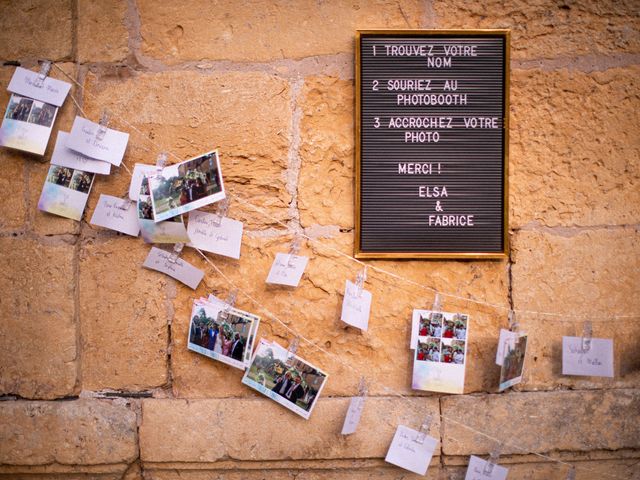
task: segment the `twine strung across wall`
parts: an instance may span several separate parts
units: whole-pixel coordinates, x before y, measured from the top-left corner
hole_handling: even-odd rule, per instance
[[[300,229],[294,229],[254,204],[235,194],[227,193],[240,203],[250,208],[299,237],[303,238],[314,244],[327,249],[341,257],[355,263],[360,267],[366,267],[382,275],[418,288],[453,299],[485,306],[509,312],[533,316],[552,317],[541,320],[568,321],[572,322],[589,319],[593,322],[609,322],[613,319],[640,319],[640,314],[624,315],[608,315],[595,318],[591,316],[538,311],[523,309],[515,309],[508,305],[493,303],[460,296],[455,294],[444,292],[389,271],[354,258],[335,248],[325,244],[307,235]],[[328,351],[310,339],[293,329],[251,295],[237,285],[212,262],[205,253],[196,248],[197,253],[201,256],[230,287],[230,290],[236,290],[246,298],[269,318],[275,321],[293,336],[299,338],[312,347],[351,371],[359,375],[359,371],[339,356]],[[454,423],[474,433],[489,439],[497,445],[507,445],[527,454],[532,454],[545,460],[569,467],[568,474],[576,470],[581,470],[598,473],[609,478],[622,479],[622,477],[583,466],[577,467],[574,464],[539,453],[533,452],[515,443],[505,441],[488,434],[447,416],[439,414],[440,420]],[[115,118],[132,129],[160,151],[164,151],[180,162],[184,160],[176,154],[163,148],[124,118],[115,115]],[[96,99],[95,95],[85,91],[85,87],[69,75],[53,61],[52,65],[86,94]],[[374,382],[385,392],[392,396],[406,400],[420,397],[410,397],[402,394],[378,382]],[[390,285],[396,289],[410,294],[414,293],[400,287],[390,280],[377,279]],[[84,117],[88,118],[77,99],[70,93],[69,95],[78,110]],[[123,160],[122,165],[131,177],[131,172]]]

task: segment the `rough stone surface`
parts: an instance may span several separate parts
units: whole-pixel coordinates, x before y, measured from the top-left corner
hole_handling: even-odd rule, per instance
[[[477,2],[435,0],[433,6],[437,28],[450,29],[485,29],[507,28],[512,30],[512,59],[538,59],[596,54],[605,55],[640,52],[640,23],[637,6],[633,1],[621,2],[615,0],[576,2],[546,2],[542,1],[530,2],[523,0]]]
[[[640,427],[636,414],[640,409],[640,392],[636,390],[617,390],[594,392],[534,392],[475,396],[448,396],[441,399],[444,432],[443,451],[445,455],[485,454],[493,450],[495,442],[462,426],[458,422],[492,436],[503,439],[517,439],[517,445],[526,452],[573,451],[612,450],[627,448],[638,448],[640,444]],[[522,451],[509,444],[504,447],[503,454],[522,454]]]
[[[337,225],[343,228],[354,228],[354,213],[353,202],[345,200],[354,198],[354,149],[353,82],[327,77],[313,77],[305,81],[300,100],[302,114],[300,132],[301,143],[300,148],[301,167],[298,185],[298,205],[302,226],[309,226],[314,224],[327,225]],[[338,198],[346,201],[336,202]]]
[[[414,0],[391,1],[379,0],[357,3],[342,0],[328,3],[313,3],[309,2],[293,5],[286,1],[264,2],[258,5],[242,4],[229,0],[215,3],[207,0],[193,0],[180,4],[160,4],[145,0],[138,2],[141,21],[142,53],[171,65],[200,59],[263,62],[268,60],[291,59],[353,51],[354,32],[358,29],[374,28],[419,28],[424,14],[422,2]]]
[[[300,253],[312,257],[300,285],[295,290],[273,286],[266,286],[264,282],[276,252],[288,251],[290,236],[271,239],[245,238],[239,262],[210,254],[209,257],[231,282],[258,302],[260,307],[240,294],[237,305],[262,317],[258,336],[276,340],[286,347],[293,334],[270,317],[265,308],[293,330],[301,333],[326,352],[321,351],[305,342],[301,342],[299,354],[331,374],[324,395],[352,395],[360,377],[364,374],[370,382],[370,391],[383,395],[395,392],[411,395],[426,393],[411,390],[412,354],[408,349],[412,308],[430,308],[434,292],[407,284],[399,284],[389,277],[370,271],[367,286],[374,298],[368,332],[362,332],[339,321],[345,278],[354,278],[357,272],[351,263],[330,248],[348,253],[352,247],[352,234],[342,234],[337,241],[323,241],[312,246],[304,246]],[[183,256],[187,261],[205,268],[207,273],[201,288],[196,292],[180,287],[174,303],[175,316],[172,325],[173,354],[172,361],[174,393],[182,397],[210,397],[246,395],[247,389],[236,383],[239,371],[186,350],[187,332],[193,299],[216,291],[223,299],[232,287],[196,254],[190,251]],[[380,267],[412,280],[466,298],[490,298],[493,303],[507,304],[507,270],[503,262],[441,262],[437,265],[414,262],[395,263],[388,261],[375,263]],[[493,391],[498,382],[499,368],[494,365],[494,346],[491,339],[505,320],[492,309],[479,307],[474,303],[450,298],[443,298],[443,310],[469,312],[471,316],[469,356],[470,361],[466,376],[466,391]]]
[[[130,132],[129,146],[123,161],[131,168],[135,162],[154,164],[158,153],[163,150],[171,151],[180,158],[169,158],[173,164],[219,147],[222,173],[226,189],[263,209],[278,220],[287,220],[291,196],[286,190],[285,170],[287,166],[288,146],[290,135],[290,88],[287,82],[273,76],[261,73],[227,73],[167,72],[155,74],[136,74],[127,69],[118,69],[115,74],[99,78],[93,75],[87,76],[86,87],[90,93],[85,100],[86,113],[97,120],[103,108],[108,108],[116,117],[126,119],[126,123],[114,121],[113,127]],[[275,224],[272,220],[243,205],[232,196],[229,216],[246,223],[246,228],[264,229]],[[128,189],[130,178],[125,169],[106,178],[95,186],[89,211],[94,207],[100,192],[120,196]]]
[[[75,264],[73,245],[64,241],[39,241],[19,236],[0,238],[1,265],[0,270],[0,289],[5,293],[0,301],[0,316],[2,323],[0,338],[0,394],[13,394],[28,398],[50,399],[74,394],[77,372],[77,357],[74,292]],[[19,295],[10,293],[20,291]]]
[[[127,0],[114,0],[98,2],[87,0],[79,0],[78,7],[78,50],[77,54],[79,62],[118,62],[124,60],[128,54],[128,33],[125,23],[125,16],[127,12]]]
[[[512,71],[510,154],[510,226],[517,227],[533,222],[547,226],[636,224],[640,222],[640,112],[640,88],[636,80],[640,74],[640,66],[591,73],[563,70],[552,72],[541,70],[516,70]]]
[[[70,82],[57,67],[81,83],[60,110],[44,157],[0,150],[0,187],[6,193],[0,215],[0,439],[0,478],[23,479],[177,480],[350,479],[406,480],[419,477],[383,462],[392,434],[399,423],[418,428],[427,412],[436,414],[432,432],[441,442],[426,479],[463,480],[470,453],[485,456],[496,444],[478,431],[524,449],[508,448],[499,461],[511,468],[509,479],[566,479],[566,466],[538,456],[537,452],[578,467],[577,479],[629,478],[640,469],[640,350],[639,245],[640,203],[640,66],[640,11],[633,1],[540,2],[506,1],[337,0],[328,2],[193,0],[175,3],[146,0],[0,1],[0,72],[0,83],[7,85],[17,59],[24,68],[37,69],[35,58],[58,60],[50,75]],[[339,321],[345,279],[354,279],[362,267],[351,260],[354,244],[354,41],[356,28],[511,28],[510,222],[511,256],[503,261],[370,261],[365,287],[373,294],[372,315],[366,333]],[[242,221],[245,227],[240,261],[208,254],[209,264],[193,249],[186,247],[181,257],[207,273],[196,292],[161,274],[140,267],[150,248],[140,240],[88,224],[100,194],[125,195],[134,162],[152,164],[161,150],[173,152],[172,163],[190,158],[219,147],[225,185],[231,197],[230,217]],[[233,288],[240,288],[237,307],[262,316],[258,335],[287,346],[296,335],[304,335],[297,354],[330,374],[310,421],[304,420],[240,383],[243,372],[187,350],[187,332],[193,299],[213,293],[224,299]],[[83,220],[79,223],[36,210],[58,130],[69,131],[77,112],[97,121],[104,108],[111,114],[111,127],[131,134],[123,166],[95,180]],[[443,292],[443,310],[470,314],[465,396],[411,390],[412,354],[408,348],[412,308],[430,308],[436,291]],[[561,376],[561,337],[581,333],[583,317],[594,320],[594,336],[614,339],[615,378]],[[494,363],[498,329],[506,326],[510,305],[529,338],[523,383],[497,395],[499,368]],[[294,229],[317,240],[302,243],[301,253],[311,258],[300,285],[295,289],[264,284],[275,253],[289,251]],[[355,436],[338,435],[348,403],[363,375],[370,390],[362,422]],[[0,107],[7,104],[9,93],[0,88]]]
[[[569,231],[562,233],[523,231],[514,236],[512,277],[514,305],[517,309],[565,314],[559,316],[521,313],[518,317],[523,331],[529,334],[524,382],[518,389],[552,389],[559,386],[578,388],[612,388],[637,387],[639,379],[640,353],[637,348],[640,326],[636,318],[606,319],[605,312],[628,315],[639,310],[640,304],[636,291],[640,276],[640,266],[637,253],[640,249],[640,237],[635,229],[598,230],[589,231]],[[615,377],[611,379],[594,377],[562,376],[562,336],[580,336],[584,319],[593,320],[594,337],[613,338]]]
[[[239,400],[144,400],[142,407],[142,423],[140,427],[141,458],[143,462],[215,462],[228,457],[238,460],[257,461],[276,459],[314,459],[367,458],[384,457],[398,424],[419,425],[426,413],[438,413],[437,399],[372,398],[367,401],[357,432],[347,437],[340,436],[340,432],[348,404],[348,399],[331,398],[319,400],[310,419],[306,420],[293,414],[274,402],[263,402],[262,398]],[[297,431],[313,431],[314,435],[299,435],[293,443],[290,436]],[[429,433],[437,435],[439,423],[435,419]],[[369,435],[369,429],[375,426],[376,436]],[[199,428],[204,423],[208,428]],[[439,454],[438,446],[435,455]]]
[[[162,274],[141,267],[150,248],[141,242],[119,236],[105,240],[89,240],[84,242],[80,254],[80,314],[82,334],[82,387],[86,390],[97,390],[108,389],[136,391],[159,387],[168,381],[167,365],[168,323],[166,305],[166,285],[170,280]]]
[[[596,321],[608,315],[627,315],[640,311],[640,298],[637,294],[637,286],[640,281],[640,234],[636,228],[604,229],[571,229],[551,231],[521,231],[513,236],[512,274],[514,307],[518,309],[589,317]],[[557,316],[550,321],[564,320]],[[621,319],[620,323],[634,321]]]
[[[343,468],[323,467],[316,470],[312,467],[301,469],[290,468],[282,469],[260,469],[235,471],[213,470],[192,470],[172,468],[165,470],[145,470],[145,475],[152,480],[207,480],[214,478],[220,480],[263,480],[267,478],[275,480],[289,480],[293,478],[300,480],[366,480],[370,479],[377,480],[440,480],[441,471],[437,465],[431,465],[425,477],[391,466]]]
[[[72,465],[86,465],[130,463],[138,456],[137,442],[136,417],[135,413],[125,406],[117,405],[109,401],[89,400],[76,400],[68,402],[33,402],[21,401],[0,403],[0,436],[3,440],[0,444],[0,464],[11,465],[42,465],[53,463]]]
[[[68,59],[72,53],[72,33],[73,25],[71,0],[29,0],[17,2],[3,1],[0,5],[0,60],[15,60],[30,58],[57,60]]]

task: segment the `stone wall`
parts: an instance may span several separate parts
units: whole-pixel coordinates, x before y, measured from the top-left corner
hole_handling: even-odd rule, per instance
[[[330,379],[311,419],[307,422],[241,385],[240,372],[185,350],[191,299],[214,291],[224,297],[230,288],[189,248],[183,257],[208,271],[196,293],[160,274],[140,268],[149,248],[141,242],[88,224],[100,193],[122,196],[130,179],[124,168],[96,181],[82,223],[40,213],[35,206],[48,168],[53,139],[44,160],[0,149],[4,205],[0,212],[0,395],[0,478],[203,479],[395,479],[415,477],[382,462],[397,423],[417,427],[426,413],[438,413],[523,448],[507,447],[501,462],[510,464],[510,478],[564,479],[568,468],[539,454],[577,465],[578,479],[629,478],[640,471],[640,319],[602,320],[640,312],[640,8],[637,1],[407,0],[256,1],[52,0],[0,1],[0,85],[7,85],[17,62],[34,69],[36,58],[50,58],[84,87],[74,87],[53,129],[68,131],[79,108],[96,120],[104,106],[138,130],[115,118],[112,126],[132,133],[125,163],[153,163],[159,150],[151,141],[186,158],[219,146],[228,190],[267,212],[269,217],[235,200],[229,214],[246,225],[241,261],[215,259],[221,271],[267,308],[335,356],[328,357],[303,343],[299,353],[330,373]],[[510,164],[510,258],[506,261],[378,261],[374,265],[463,299],[444,298],[444,310],[470,312],[473,324],[465,396],[445,396],[410,390],[411,359],[408,347],[410,309],[428,307],[433,297],[425,290],[372,273],[373,312],[368,333],[346,327],[337,320],[344,279],[354,277],[357,267],[328,248],[353,252],[353,156],[354,35],[357,28],[512,28]],[[560,374],[561,336],[579,334],[582,325],[570,318],[531,313],[518,317],[530,336],[525,381],[508,393],[496,394],[499,370],[494,363],[497,331],[507,323],[504,311],[462,299],[513,305],[516,309],[593,317],[595,336],[615,338],[615,379],[564,377]],[[434,422],[431,433],[440,439],[427,479],[462,479],[469,454],[486,455],[494,445],[478,433],[446,420]],[[291,230],[300,228],[317,240],[301,250],[312,258],[300,287],[294,291],[265,286],[264,280],[274,253],[286,249]],[[358,433],[345,439],[338,434],[349,397],[354,394],[359,376],[334,357],[368,376],[372,389]],[[242,295],[238,306],[262,315],[261,334],[287,345],[289,334]],[[0,105],[7,105],[8,93],[0,88]],[[52,76],[66,79],[55,67]]]

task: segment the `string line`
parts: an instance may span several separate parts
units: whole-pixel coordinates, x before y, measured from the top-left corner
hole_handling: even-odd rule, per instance
[[[432,294],[437,294],[461,301],[490,307],[496,309],[534,316],[549,317],[560,317],[555,321],[573,321],[591,319],[592,323],[605,322],[611,322],[611,319],[635,319],[640,318],[640,314],[624,315],[619,314],[613,315],[599,315],[594,313],[590,316],[584,315],[537,311],[525,309],[515,309],[508,305],[489,302],[440,291],[427,285],[419,283],[390,271],[383,269],[372,264],[368,264],[349,255],[308,235],[301,231],[294,231],[295,234],[314,244],[326,249],[341,257],[362,267],[366,266],[373,271],[396,280],[427,291]],[[256,205],[233,193],[227,192],[229,196],[277,224],[285,228],[288,232],[292,232],[292,228],[288,225]],[[180,162],[184,160],[176,154],[163,148],[164,147],[151,139],[134,125],[120,116],[115,117],[138,134],[144,139],[158,149],[158,151],[163,151]],[[54,62],[53,66],[61,72],[76,85],[83,90],[83,93],[97,100],[97,96],[87,91],[84,86],[68,74]],[[411,294],[412,293],[400,288],[393,282],[394,287]],[[86,117],[85,113],[74,99],[81,112]],[[131,173],[123,161],[124,168]]]
[[[318,351],[332,359],[336,359],[339,364],[360,376],[359,371],[339,356],[328,351],[320,346],[315,342],[293,329],[252,296],[238,286],[226,275],[199,249],[195,248],[197,252],[216,272],[225,282],[244,296],[270,318],[274,320],[294,336],[302,340]],[[511,310],[517,313],[526,313],[540,315],[548,315],[561,316],[561,314],[512,309],[508,306],[486,302],[437,291],[433,288],[419,283],[383,269],[363,262],[348,255],[333,247],[326,245],[307,235],[302,232],[294,232],[298,235],[313,243],[318,244],[351,261],[393,278],[444,296],[500,309]],[[525,448],[513,443],[504,441],[447,416],[439,414],[441,420],[452,422],[474,433],[485,437],[499,444],[508,445],[528,454],[532,454],[549,461],[570,467],[576,467],[572,464],[537,452],[532,452]],[[237,200],[285,228],[289,231],[290,227],[268,213],[237,195],[231,194]],[[118,118],[161,151],[165,151],[160,145],[150,139],[141,131],[123,118]],[[379,386],[389,395],[406,400],[417,397],[408,397],[378,382],[374,382]],[[55,67],[82,89],[85,91],[84,87],[60,68],[57,64],[53,63]],[[607,473],[597,472],[610,478],[620,479],[624,478]],[[85,117],[88,117],[72,95],[74,103]],[[639,318],[639,315],[627,316],[617,315],[612,318]],[[170,155],[178,160],[183,161],[180,157],[172,152],[166,151]],[[580,465],[580,470],[595,472],[597,471]],[[125,162],[120,163],[131,176],[132,174]],[[585,318],[589,317],[576,315],[572,317]],[[93,98],[97,98],[93,94],[89,93]],[[412,293],[402,289],[407,293]]]

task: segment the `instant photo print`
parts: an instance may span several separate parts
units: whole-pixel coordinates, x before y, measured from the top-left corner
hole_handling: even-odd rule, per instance
[[[190,323],[188,345],[188,349],[236,368],[243,370],[249,366],[260,318],[250,313],[234,308],[228,308],[221,302],[212,303],[204,299],[194,300]]]
[[[39,84],[38,79],[38,73],[23,68],[17,67],[7,89],[12,93],[0,127],[0,145],[40,155],[44,155],[58,110],[63,103],[71,87],[69,83],[47,77]]]
[[[309,418],[315,405],[326,382],[328,375],[296,355],[291,355],[288,350],[275,343],[261,339],[259,344],[252,358],[250,366],[245,372],[242,383],[252,388],[306,419]]]
[[[467,361],[467,350],[469,319],[469,315],[457,313],[437,312],[426,310],[420,310],[417,325],[417,343],[414,355],[414,363],[412,389],[447,393],[463,393],[464,387],[465,370]]]
[[[166,167],[157,175],[148,176],[154,220],[159,222],[170,218],[205,206],[225,198],[225,194],[217,150],[207,153],[180,163]]]
[[[94,178],[93,173],[52,165],[48,172],[38,205],[39,210],[75,220],[79,221],[81,219],[92,185]]]

